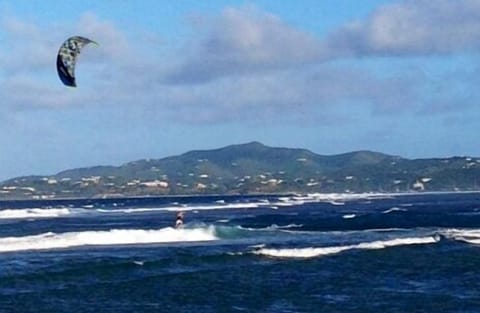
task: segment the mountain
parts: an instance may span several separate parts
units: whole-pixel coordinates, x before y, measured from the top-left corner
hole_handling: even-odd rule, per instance
[[[131,162],[118,166],[99,166],[67,170],[51,176],[30,176],[11,179],[0,184],[0,199],[37,198],[98,197],[163,195],[206,194],[239,194],[296,192],[300,193],[321,192],[398,192],[421,191],[466,191],[477,190],[480,177],[480,158],[458,157],[414,160],[368,151],[360,151],[328,156],[316,154],[308,150],[300,149],[269,147],[258,142],[227,146],[219,149],[190,151],[181,155],[158,159],[148,159]]]

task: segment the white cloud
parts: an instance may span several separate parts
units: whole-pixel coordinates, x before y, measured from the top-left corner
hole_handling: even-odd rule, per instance
[[[347,55],[381,55],[388,56],[443,54],[478,50],[480,46],[480,2],[476,0],[407,0],[385,5],[372,12],[367,19],[349,23],[332,32],[328,37],[327,44],[337,56]]]
[[[260,72],[271,71],[293,67],[299,69],[303,66],[322,63],[347,57],[368,56],[381,56],[392,57],[440,54],[474,51],[480,49],[480,2],[473,0],[440,0],[436,1],[424,0],[405,0],[381,6],[364,19],[350,22],[333,30],[323,39],[312,35],[289,25],[276,16],[251,7],[234,8],[230,7],[224,9],[220,15],[195,25],[198,36],[178,54],[184,58],[178,60],[176,65],[166,78],[167,83],[201,83],[227,76],[249,75]]]
[[[319,58],[322,53],[321,42],[313,36],[302,31],[293,28],[274,15],[262,12],[252,7],[240,8],[229,7],[223,10],[221,15],[197,26],[204,27],[207,29],[198,33],[206,35],[189,44],[187,48],[190,52],[186,54],[186,59],[168,76],[167,80],[174,83],[195,82],[200,82],[224,76],[235,74],[260,72],[264,70],[282,68],[301,65]]]
[[[325,121],[338,119],[337,106],[347,104],[362,106],[375,113],[417,112],[430,101],[437,100],[422,94],[422,88],[427,88],[425,76],[399,74],[391,77],[381,77],[358,67],[328,63],[345,55],[400,55],[404,53],[425,53],[429,51],[453,51],[453,44],[441,36],[422,40],[426,33],[434,33],[440,20],[458,32],[465,28],[464,39],[458,38],[458,49],[473,46],[478,39],[469,39],[476,28],[476,22],[471,19],[477,12],[474,1],[462,1],[463,9],[443,0],[433,2],[420,0],[403,2],[385,6],[372,13],[367,19],[336,29],[324,40],[292,27],[276,16],[250,7],[224,9],[220,15],[196,25],[195,37],[181,51],[170,52],[163,50],[163,41],[147,36],[134,36],[113,23],[88,12],[70,25],[38,25],[12,18],[3,18],[7,40],[1,44],[11,47],[9,55],[4,53],[0,59],[0,81],[3,87],[0,94],[5,103],[3,109],[19,110],[44,108],[49,109],[79,107],[108,107],[148,113],[145,119],[189,123],[226,123],[238,121],[252,122],[276,119],[286,119],[300,121],[321,119]],[[100,47],[85,47],[80,57],[77,72],[79,87],[74,90],[64,88],[56,76],[54,61],[59,46],[66,37],[77,34],[85,36],[97,41]],[[469,14],[465,19],[472,27],[452,25],[456,18],[446,13],[466,12],[468,7]],[[410,30],[413,26],[420,30],[416,34]],[[458,99],[452,97],[444,107]]]
[[[105,59],[111,60],[128,58],[132,56],[131,46],[125,34],[120,31],[111,21],[101,20],[93,13],[87,12],[81,15],[75,27],[75,34],[82,35],[99,43],[96,53],[90,53],[89,56],[92,59],[105,61]]]
[[[32,23],[22,21],[13,17],[4,17],[0,22],[3,28],[1,32],[5,34],[5,40],[2,45],[3,51],[0,57],[0,61],[1,69],[12,74],[22,71],[42,70],[53,65],[55,60],[53,56],[59,48],[53,46],[54,42],[51,37],[46,37],[42,30],[36,25]],[[55,29],[49,33],[54,33]]]

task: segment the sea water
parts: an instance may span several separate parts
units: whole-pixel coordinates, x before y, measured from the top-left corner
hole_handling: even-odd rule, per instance
[[[480,193],[417,194],[324,194],[281,196],[247,196],[183,197],[30,201],[0,201],[0,312],[480,312]],[[185,211],[185,226],[180,229],[173,228],[176,211]]]

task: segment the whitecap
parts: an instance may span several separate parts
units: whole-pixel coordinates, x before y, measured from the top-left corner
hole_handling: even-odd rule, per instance
[[[409,210],[405,209],[404,209],[396,207],[392,207],[392,208],[386,210],[381,213],[386,214],[394,212],[405,212]]]
[[[147,230],[141,229],[114,229],[103,231],[86,231],[76,232],[58,233],[49,232],[41,234],[19,237],[8,237],[0,238],[0,252],[5,252],[31,250],[42,250],[64,248],[94,245],[115,245],[159,243],[190,242],[210,241],[218,239],[215,234],[215,229],[212,227],[192,229],[175,229],[170,227],[159,229],[151,229]]]
[[[315,248],[311,247],[307,248],[301,248],[279,249],[273,249],[263,248],[252,252],[252,253],[262,255],[273,257],[288,258],[308,258],[322,256],[324,255],[335,254],[352,248],[346,246],[344,247],[333,247]]]
[[[480,245],[480,229],[449,229],[442,233],[447,238],[472,244],[479,245]]]
[[[340,246],[324,247],[291,248],[276,249],[268,248],[263,248],[253,251],[254,254],[282,258],[309,258],[337,254],[344,251],[356,249],[382,249],[390,247],[407,245],[422,244],[430,244],[438,242],[440,240],[433,236],[428,236],[426,237],[421,237],[399,238],[389,240],[366,242],[353,245]]]
[[[256,208],[267,205],[266,203],[229,203],[231,204],[215,203],[217,204],[195,205],[172,206],[160,207],[139,207],[133,208],[111,209],[96,209],[97,212],[104,213],[125,213],[129,214],[144,213],[162,211],[172,212],[183,211],[191,211],[195,213],[205,210],[232,209],[243,209]]]
[[[0,210],[0,219],[24,219],[45,218],[51,218],[65,216],[71,214],[70,210],[66,208],[29,208],[27,209],[10,209]]]
[[[255,244],[257,245],[252,245],[248,246],[249,248],[256,249],[260,249],[265,247],[267,245],[265,244]]]
[[[290,224],[282,226],[276,225],[277,224],[273,224],[270,226],[266,228],[269,229],[286,229],[295,228],[299,228],[303,227],[303,224]]]
[[[245,254],[242,252],[226,252],[227,255],[232,256],[241,256]]]

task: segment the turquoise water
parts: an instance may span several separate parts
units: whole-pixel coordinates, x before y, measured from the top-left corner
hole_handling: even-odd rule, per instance
[[[480,193],[464,194],[380,195],[314,195],[302,197],[257,196],[253,197],[206,197],[4,202],[0,202],[0,312],[348,312],[480,312]],[[184,229],[174,229],[175,211],[186,211]]]

